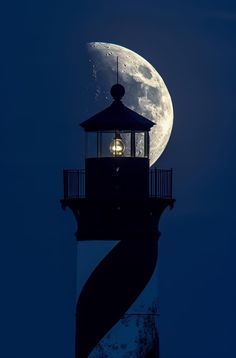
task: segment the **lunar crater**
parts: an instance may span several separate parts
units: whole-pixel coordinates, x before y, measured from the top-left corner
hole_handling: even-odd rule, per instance
[[[149,70],[146,66],[140,65],[138,69],[142,74],[145,78],[150,79],[152,78],[152,74],[150,70],[150,68]]]

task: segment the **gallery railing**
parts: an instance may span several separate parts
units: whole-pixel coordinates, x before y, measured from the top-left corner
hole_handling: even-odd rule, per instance
[[[149,174],[149,196],[155,198],[172,199],[172,169],[167,170],[154,168],[155,169],[150,169]],[[68,199],[85,198],[85,170],[73,169],[74,170],[68,169],[63,171],[64,177],[64,199]]]
[[[173,173],[172,169],[167,170],[154,168],[155,169],[150,169],[149,174],[149,196],[152,197],[167,199],[172,199],[172,177]]]
[[[83,169],[68,169],[70,170],[65,170],[63,171],[64,183],[64,199],[72,199],[81,198],[85,197],[85,170]]]

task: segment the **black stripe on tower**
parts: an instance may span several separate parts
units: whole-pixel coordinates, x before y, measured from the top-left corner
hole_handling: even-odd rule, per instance
[[[132,305],[148,283],[155,269],[157,261],[158,240],[137,240],[134,247],[134,240],[126,240],[120,241],[100,263],[93,272],[87,281],[78,299],[76,313],[76,358],[87,358],[92,351],[99,342],[106,334],[122,317],[129,308]]]

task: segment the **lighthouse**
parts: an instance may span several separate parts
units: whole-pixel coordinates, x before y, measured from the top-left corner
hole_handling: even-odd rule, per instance
[[[102,357],[159,357],[159,339],[156,321],[157,311],[154,306],[138,311],[132,308],[148,286],[156,270],[158,254],[158,241],[160,234],[158,227],[161,215],[167,207],[172,208],[174,203],[172,196],[172,170],[149,169],[149,133],[154,123],[124,105],[122,100],[125,95],[125,88],[117,83],[111,89],[112,102],[110,106],[80,124],[86,135],[86,147],[85,168],[64,170],[64,196],[61,202],[63,209],[70,208],[77,222],[76,238],[78,242],[78,280],[83,274],[83,261],[86,267],[91,257],[91,253],[96,256],[96,248],[101,247],[105,248],[86,278],[80,285],[76,305],[75,358]],[[131,329],[135,332],[136,338],[131,338]],[[119,328],[119,336],[114,330]]]

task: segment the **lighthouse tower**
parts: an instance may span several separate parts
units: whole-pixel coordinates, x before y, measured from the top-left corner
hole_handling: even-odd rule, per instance
[[[140,333],[140,324],[145,321],[145,337],[135,341],[131,348],[126,342],[131,321],[126,320],[126,324],[120,326],[124,331],[121,337],[112,334],[112,330],[129,314],[130,308],[136,302],[147,286],[152,277],[157,265],[159,232],[158,226],[161,215],[167,206],[173,208],[172,189],[172,170],[149,169],[149,132],[154,123],[125,106],[121,101],[126,92],[122,85],[116,84],[111,89],[113,101],[110,106],[87,120],[81,123],[86,135],[86,147],[85,170],[64,170],[64,197],[61,201],[63,209],[70,208],[74,215],[78,225],[76,235],[78,242],[78,251],[85,245],[95,253],[95,246],[113,242],[108,251],[98,260],[88,276],[81,286],[76,305],[76,358],[101,357],[159,357],[159,341],[156,323],[155,310],[150,310],[146,312],[131,312],[137,318],[133,329]],[[79,253],[80,268],[84,261],[87,265],[90,255]],[[138,321],[140,315],[151,317],[151,319]],[[78,273],[78,277],[83,274],[81,268]]]

